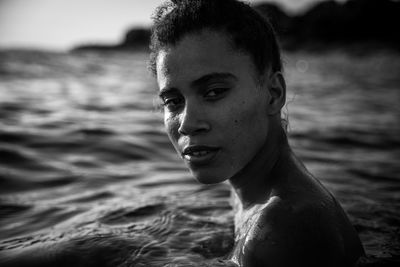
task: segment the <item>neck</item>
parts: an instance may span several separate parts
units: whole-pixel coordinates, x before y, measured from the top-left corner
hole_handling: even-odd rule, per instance
[[[256,204],[264,203],[269,197],[276,179],[279,178],[274,175],[274,170],[287,152],[289,148],[287,141],[286,133],[284,131],[280,126],[278,126],[270,132],[264,145],[252,160],[238,173],[229,180],[237,197],[240,201],[242,208],[246,209],[250,208]]]

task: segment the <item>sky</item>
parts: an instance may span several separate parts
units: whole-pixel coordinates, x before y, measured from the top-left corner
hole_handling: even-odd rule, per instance
[[[164,0],[0,0],[0,49],[18,48],[56,50],[67,50],[77,45],[94,43],[115,44],[122,40],[126,31],[132,27],[149,26],[151,22],[151,15],[155,7],[159,5]],[[296,12],[303,10],[306,6],[322,0],[246,0],[251,3],[268,2],[277,2],[289,11]]]

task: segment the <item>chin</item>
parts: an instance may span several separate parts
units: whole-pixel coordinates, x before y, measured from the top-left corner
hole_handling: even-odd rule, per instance
[[[205,173],[200,172],[196,172],[191,170],[191,172],[195,179],[199,181],[200,183],[205,184],[216,184],[221,183],[227,180],[229,178],[225,178],[224,176],[217,176],[219,175],[203,172]]]

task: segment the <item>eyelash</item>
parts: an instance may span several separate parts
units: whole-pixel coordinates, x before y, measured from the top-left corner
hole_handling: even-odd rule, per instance
[[[162,99],[162,101],[161,105],[167,108],[171,111],[175,111],[175,110],[179,109],[180,105],[184,100],[183,97],[179,96],[177,97],[171,97]],[[228,88],[214,88],[209,90],[204,94],[204,98],[205,98],[210,101],[218,100],[227,90],[228,92]],[[213,93],[216,95],[211,96],[208,94]],[[174,103],[175,101],[179,101],[179,103]]]
[[[178,109],[179,105],[179,103],[174,104],[173,102],[176,101],[180,101],[180,102],[182,101],[182,97],[174,97],[170,98],[162,99],[162,106],[166,107],[170,110],[174,110]]]
[[[222,88],[215,88],[211,89],[206,92],[205,97],[208,97],[213,99],[217,99],[224,93],[228,90],[228,88],[224,88],[220,87]],[[207,95],[212,92],[216,93],[215,94],[215,96],[207,96]]]

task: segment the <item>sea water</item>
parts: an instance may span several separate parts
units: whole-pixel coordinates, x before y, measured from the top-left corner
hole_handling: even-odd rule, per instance
[[[230,189],[228,184],[207,186],[197,183],[190,175],[170,144],[163,127],[162,112],[157,106],[157,85],[145,67],[148,55],[144,53],[61,53],[18,51],[2,51],[0,55],[0,263],[17,266],[236,266],[226,259],[233,246],[233,216],[230,204]],[[289,119],[288,129],[290,142],[295,152],[310,170],[339,200],[359,234],[367,254],[359,266],[396,266],[400,261],[400,120],[400,55],[386,51],[354,56],[336,50],[326,53],[284,52],[285,75],[288,89],[286,112]]]

